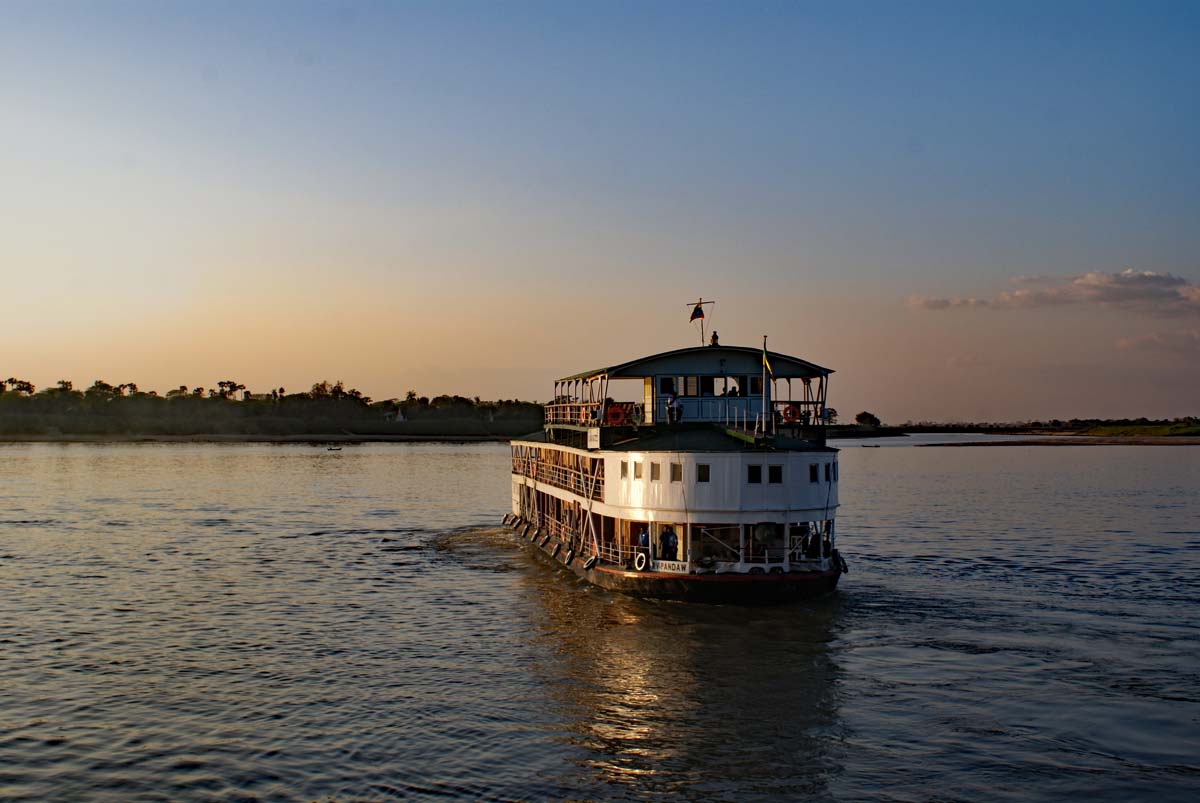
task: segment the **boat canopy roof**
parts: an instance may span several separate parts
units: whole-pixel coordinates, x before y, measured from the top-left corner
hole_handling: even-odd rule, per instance
[[[700,376],[751,375],[762,371],[762,348],[736,346],[699,346],[660,353],[609,367],[584,372],[561,378],[558,382],[595,379],[603,377],[616,378],[642,378],[663,375],[696,375]],[[834,371],[791,356],[767,351],[774,378],[779,379],[826,377]]]

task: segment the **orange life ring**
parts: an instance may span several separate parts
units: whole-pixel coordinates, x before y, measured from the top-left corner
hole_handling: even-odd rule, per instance
[[[626,417],[624,407],[613,405],[607,408],[606,413],[606,423],[611,426],[619,426],[624,425]]]
[[[785,421],[792,424],[800,418],[800,410],[794,405],[790,404],[783,409],[782,416]]]

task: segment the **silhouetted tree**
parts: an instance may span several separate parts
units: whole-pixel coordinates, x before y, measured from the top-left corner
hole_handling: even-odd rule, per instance
[[[865,411],[859,413],[855,416],[855,420],[858,425],[866,427],[878,428],[881,424],[880,419],[872,413]]]

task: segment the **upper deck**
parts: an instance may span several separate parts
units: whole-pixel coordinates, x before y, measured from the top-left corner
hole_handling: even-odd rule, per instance
[[[588,432],[588,446],[595,448],[616,442],[623,431],[644,426],[705,423],[758,440],[780,436],[824,444],[824,426],[831,414],[825,403],[829,377],[834,371],[801,359],[756,348],[733,346],[704,346],[674,350],[566,377],[556,381],[553,401],[545,407],[545,425],[548,437],[572,439],[568,432]],[[641,381],[640,401],[616,402],[608,394],[611,380]]]

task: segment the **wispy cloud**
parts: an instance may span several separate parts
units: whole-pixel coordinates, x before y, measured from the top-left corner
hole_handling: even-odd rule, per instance
[[[986,299],[970,298],[935,298],[923,297],[914,295],[907,298],[907,304],[911,307],[919,309],[934,310],[946,309],[952,307],[979,307],[988,306],[990,302]]]
[[[1163,332],[1154,332],[1139,336],[1119,339],[1116,343],[1117,348],[1123,350],[1138,350],[1161,351],[1173,353],[1192,355],[1200,355],[1200,330],[1194,329]]]
[[[1035,276],[1016,277],[1011,281],[1025,286],[1015,290],[1002,292],[993,299],[967,298],[945,298],[912,296],[906,301],[909,307],[925,310],[942,310],[958,307],[986,307],[994,309],[1029,309],[1068,305],[1095,305],[1159,316],[1200,315],[1200,286],[1173,274],[1127,269],[1117,273],[1091,272],[1063,279]]]

